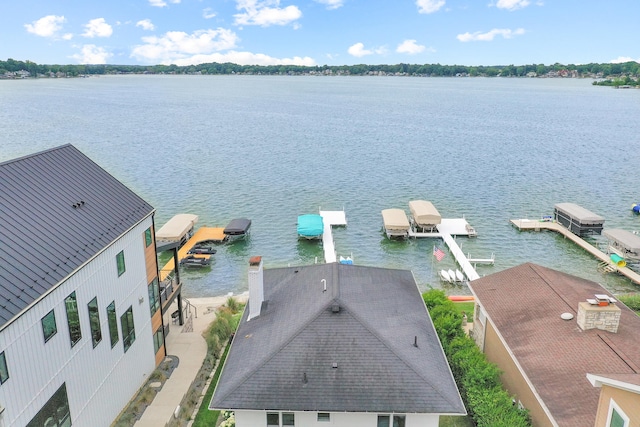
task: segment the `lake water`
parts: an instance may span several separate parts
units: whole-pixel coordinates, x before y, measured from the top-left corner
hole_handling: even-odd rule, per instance
[[[0,162],[67,143],[73,144],[158,209],[155,217],[158,228],[175,214],[185,212],[200,215],[199,225],[223,226],[236,216],[253,219],[250,239],[218,247],[211,269],[184,272],[185,296],[213,296],[246,290],[248,257],[262,254],[266,268],[310,263],[324,258],[320,244],[297,240],[297,215],[345,208],[349,226],[333,230],[338,255],[353,256],[355,264],[412,269],[420,288],[441,287],[436,271],[457,266],[444,244],[430,238],[391,243],[382,232],[381,209],[407,207],[411,199],[431,200],[444,218],[465,217],[478,231],[477,239],[458,238],[464,252],[475,258],[495,257],[495,266],[477,266],[481,277],[529,261],[596,281],[616,293],[636,289],[627,278],[597,272],[598,260],[555,233],[518,232],[508,221],[515,218],[537,218],[552,213],[555,202],[574,202],[606,218],[605,227],[640,230],[640,218],[631,213],[631,203],[640,202],[638,166],[640,162],[640,91],[593,87],[590,80],[560,79],[216,76],[115,76],[80,79],[0,81]],[[431,255],[436,242],[448,253],[440,263]],[[446,285],[448,293],[469,293],[462,285]]]

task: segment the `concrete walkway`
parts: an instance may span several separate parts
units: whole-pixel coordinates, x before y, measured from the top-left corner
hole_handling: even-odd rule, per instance
[[[162,427],[170,420],[195,378],[202,365],[207,353],[207,344],[202,334],[215,318],[216,309],[223,305],[227,301],[228,296],[223,297],[201,298],[188,298],[189,302],[197,310],[192,310],[192,332],[182,332],[183,326],[171,325],[171,329],[166,339],[166,345],[168,357],[177,356],[179,363],[152,402],[146,409],[141,419],[134,424],[135,427]],[[233,295],[236,300],[244,303],[247,299],[247,295]],[[169,312],[176,310],[178,305],[174,303]],[[184,326],[190,325],[187,320]],[[184,328],[189,331],[191,328]]]

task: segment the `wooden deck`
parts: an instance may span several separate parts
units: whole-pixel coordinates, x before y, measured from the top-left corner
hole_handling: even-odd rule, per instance
[[[532,230],[534,231],[549,230],[557,232],[568,238],[594,256],[600,260],[609,264],[614,267],[614,270],[625,276],[637,284],[640,284],[640,275],[627,267],[617,267],[611,260],[609,255],[604,253],[575,234],[557,222],[535,220],[523,219],[516,219],[509,221],[520,230]]]
[[[200,227],[193,235],[178,251],[178,259],[181,260],[187,256],[189,250],[195,245],[200,242],[212,241],[213,242],[223,242],[225,239],[224,228],[212,227]],[[160,271],[159,278],[161,282],[174,270],[175,266],[173,256]],[[203,254],[196,254],[195,257],[200,258],[209,259],[211,255]]]

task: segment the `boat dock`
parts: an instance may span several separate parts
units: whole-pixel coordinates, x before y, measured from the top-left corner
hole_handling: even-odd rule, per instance
[[[568,238],[585,250],[604,263],[606,263],[612,271],[616,271],[625,276],[637,284],[640,284],[640,274],[639,274],[627,267],[619,267],[614,264],[607,253],[606,254],[587,242],[564,226],[556,222],[525,219],[515,219],[509,221],[521,231],[529,230],[534,231],[549,230],[557,232]]]
[[[344,211],[324,211],[320,210],[320,214],[323,220],[323,233],[322,237],[325,262],[328,263],[336,262],[337,258],[335,249],[335,245],[332,234],[332,226],[346,226],[347,224],[346,215]]]
[[[441,237],[453,255],[456,261],[461,268],[468,281],[472,281],[480,277],[467,257],[458,245],[453,236],[461,235],[468,236],[469,234],[468,229],[469,229],[467,221],[463,218],[457,219],[442,219],[441,223],[437,225],[438,233],[420,233],[423,234],[438,234],[437,237]]]
[[[187,256],[189,251],[197,244],[201,242],[221,242],[225,240],[224,228],[210,227],[200,227],[178,251],[178,259],[181,260]],[[175,266],[174,260],[172,257],[160,271],[159,279],[161,282],[165,280],[168,275],[173,271]],[[199,258],[209,259],[211,255],[203,254],[195,254],[194,257]]]

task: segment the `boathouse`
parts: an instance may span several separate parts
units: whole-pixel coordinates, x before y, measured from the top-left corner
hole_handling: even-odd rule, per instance
[[[622,229],[608,229],[603,231],[602,235],[607,239],[610,247],[622,257],[636,260],[640,259],[640,236],[637,235]]]
[[[602,217],[574,203],[559,203],[554,206],[554,220],[564,226],[575,234],[581,236],[591,234],[601,234],[605,219]]]

